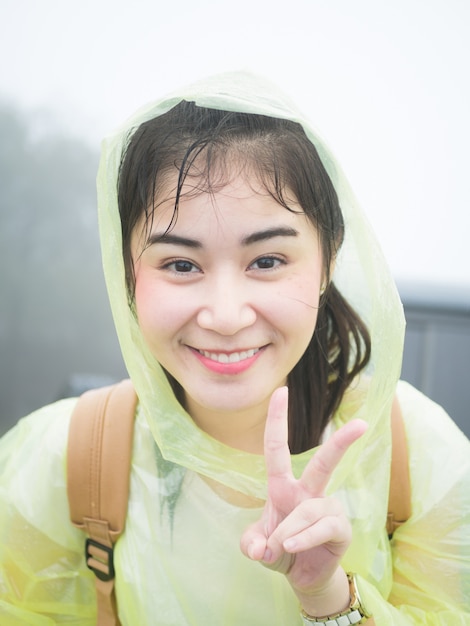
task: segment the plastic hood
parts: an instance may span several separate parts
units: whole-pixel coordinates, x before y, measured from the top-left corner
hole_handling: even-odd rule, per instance
[[[328,147],[291,102],[271,84],[256,76],[244,73],[228,73],[202,81],[144,107],[104,142],[98,177],[99,220],[104,269],[112,310],[125,362],[140,399],[141,406],[154,438],[166,459],[211,477],[240,491],[260,497],[265,496],[265,471],[263,458],[226,447],[199,430],[176,400],[161,368],[146,348],[134,316],[128,307],[121,247],[121,231],[117,200],[117,176],[123,148],[129,136],[142,122],[165,113],[182,99],[190,100],[201,106],[286,118],[302,124],[308,136],[315,145],[337,191],[345,219],[346,235],[332,278],[343,294],[356,309],[367,324],[372,337],[372,358],[361,386],[347,393],[334,420],[338,423],[358,416],[370,423],[368,433],[351,448],[337,469],[330,484],[330,492],[354,494],[354,509],[361,512],[354,522],[357,547],[361,546],[361,540],[373,529],[383,529],[388,496],[380,486],[388,483],[390,444],[389,421],[390,408],[401,366],[404,326],[402,308],[394,283],[375,237],[352,192],[346,179]],[[299,474],[312,453],[306,452],[293,457],[294,472]],[[362,549],[369,545],[369,554],[361,555],[364,560],[371,559],[377,545],[369,540],[362,544]]]

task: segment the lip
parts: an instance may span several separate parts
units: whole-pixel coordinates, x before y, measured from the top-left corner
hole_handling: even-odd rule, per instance
[[[191,351],[201,364],[211,371],[219,374],[228,375],[234,375],[239,374],[249,369],[258,359],[266,347],[245,349],[233,351],[219,351],[198,349],[188,346]]]

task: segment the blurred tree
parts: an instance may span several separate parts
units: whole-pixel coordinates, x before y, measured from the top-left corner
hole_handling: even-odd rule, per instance
[[[116,378],[125,375],[108,306],[101,268],[95,201],[95,178],[99,156],[81,140],[61,135],[58,130],[45,132],[41,130],[39,117],[18,112],[11,105],[0,104],[0,396],[0,433],[26,413],[61,396],[74,375],[83,374]]]

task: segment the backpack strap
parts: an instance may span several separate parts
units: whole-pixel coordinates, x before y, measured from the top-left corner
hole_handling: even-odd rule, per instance
[[[411,493],[408,452],[406,435],[403,416],[397,398],[395,397],[392,405],[391,422],[392,444],[391,474],[390,478],[388,512],[386,528],[390,540],[397,528],[407,521],[411,515]]]
[[[130,380],[125,380],[118,384],[85,392],[78,400],[70,421],[67,456],[67,487],[71,522],[86,533],[85,556],[87,565],[95,574],[98,608],[98,626],[119,626],[114,588],[113,546],[123,531],[127,513],[134,420],[137,402],[137,397]]]

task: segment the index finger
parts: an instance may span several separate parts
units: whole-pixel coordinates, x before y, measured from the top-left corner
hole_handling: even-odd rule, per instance
[[[317,451],[306,467],[300,479],[301,484],[310,493],[312,497],[322,497],[333,472],[346,452],[353,443],[362,436],[367,429],[367,423],[359,418],[347,423],[332,435]]]
[[[291,476],[292,474],[290,453],[288,445],[288,391],[287,387],[282,387],[275,390],[271,397],[269,405],[265,428],[264,439],[264,445],[265,461],[268,478]]]

